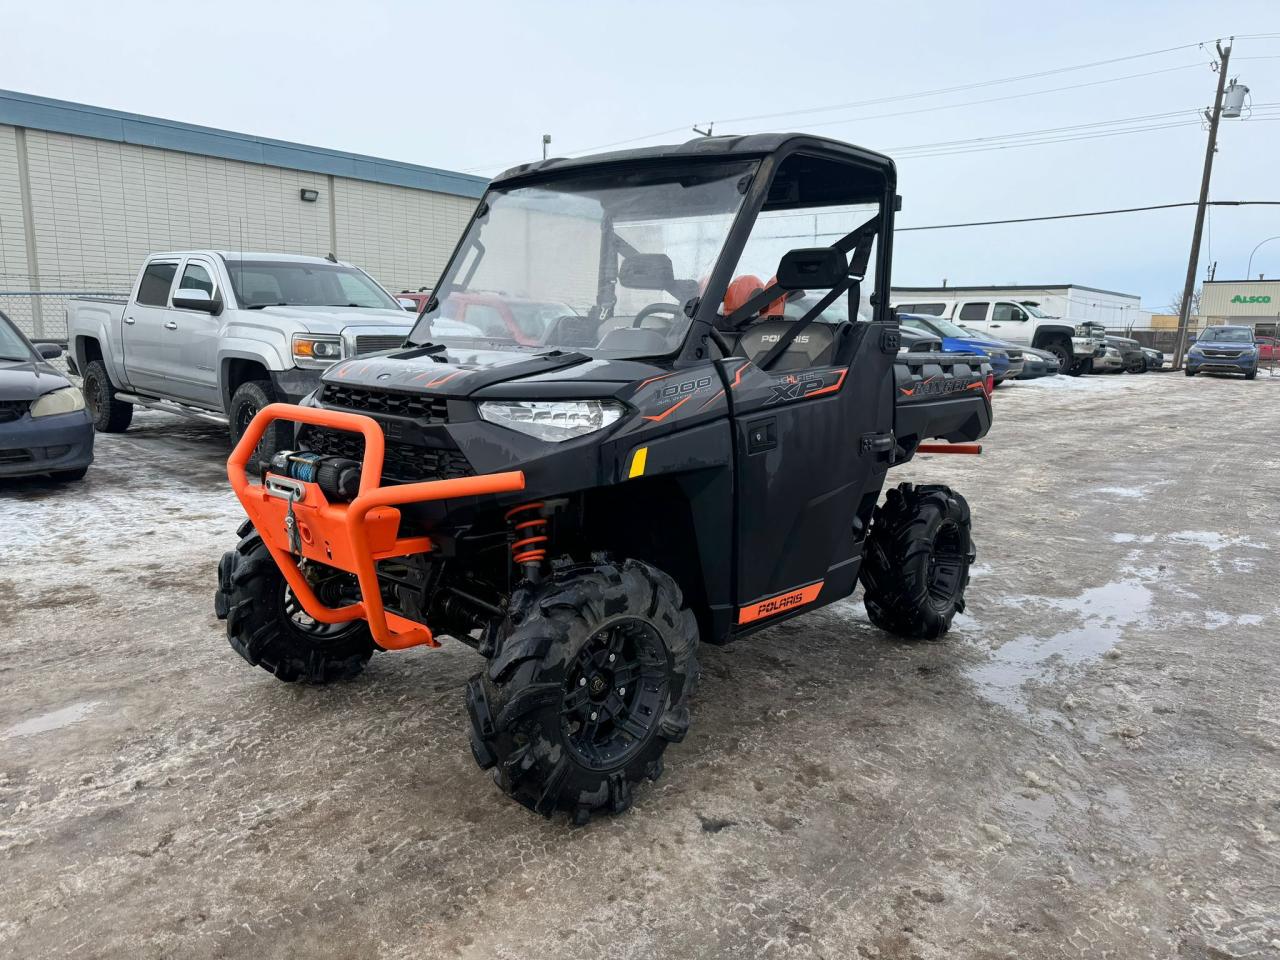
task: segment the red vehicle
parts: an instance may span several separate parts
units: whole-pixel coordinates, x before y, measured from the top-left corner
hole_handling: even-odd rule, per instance
[[[1280,360],[1280,356],[1277,352],[1280,348],[1280,342],[1275,337],[1269,336],[1255,336],[1259,352],[1259,361],[1268,363]]]
[[[527,300],[483,292],[453,294],[445,304],[441,315],[444,319],[466,324],[479,330],[483,336],[503,340],[512,340],[523,346],[542,346],[548,327],[561,317],[578,315],[576,311],[566,303]]]

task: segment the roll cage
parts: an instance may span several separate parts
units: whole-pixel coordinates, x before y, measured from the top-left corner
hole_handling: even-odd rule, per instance
[[[792,326],[791,338],[843,293],[849,294],[849,319],[857,317],[862,282],[872,281],[872,321],[887,321],[893,218],[900,202],[896,194],[896,168],[889,157],[824,138],[798,134],[771,134],[738,137],[700,138],[678,146],[621,151],[581,159],[556,158],[515,167],[494,178],[467,226],[467,235],[488,211],[491,192],[557,182],[567,177],[596,173],[624,176],[660,165],[685,166],[756,160],[756,169],[742,178],[744,197],[704,285],[691,278],[674,278],[663,287],[692,321],[679,348],[664,357],[676,369],[706,362],[715,344],[723,355],[731,351],[721,332],[742,331],[762,309],[785,293],[781,285],[773,281],[727,318],[719,312],[735,270],[761,213],[785,210],[804,210],[853,203],[876,205],[878,213],[830,246],[849,258],[847,276]],[[614,231],[611,217],[603,218],[597,301],[591,320],[603,321],[616,303],[620,266],[640,252]],[[425,317],[438,307],[445,278],[451,277],[455,262],[469,253],[467,244],[457,246],[421,316]],[[865,277],[873,245],[876,249],[874,276]],[[463,284],[476,268],[473,262],[463,278]],[[786,350],[783,342],[769,360]]]

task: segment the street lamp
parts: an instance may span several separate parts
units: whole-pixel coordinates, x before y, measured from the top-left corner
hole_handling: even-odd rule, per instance
[[[1280,235],[1276,235],[1265,239],[1258,243],[1250,254],[1246,271],[1245,279],[1249,281],[1252,277],[1252,262],[1253,256],[1261,246],[1270,241],[1280,239]]]

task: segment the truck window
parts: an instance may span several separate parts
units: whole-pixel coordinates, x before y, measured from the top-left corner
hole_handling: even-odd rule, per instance
[[[945,312],[945,303],[939,302],[929,302],[925,303],[900,304],[895,308],[902,313],[909,313],[936,316],[942,316]]]
[[[989,302],[968,302],[962,305],[958,318],[961,323],[968,322],[980,322],[985,321]]]
[[[993,322],[1005,321],[1006,322],[1019,322],[1025,320],[1027,315],[1022,308],[1015,304],[999,302],[995,304],[992,314],[992,318]]]
[[[177,262],[154,262],[146,266],[139,287],[137,298],[138,304],[162,307],[167,306],[169,293],[177,268]]]
[[[201,290],[207,293],[212,299],[214,291],[214,283],[207,269],[199,263],[192,262],[188,264],[184,270],[179,286],[179,290]]]

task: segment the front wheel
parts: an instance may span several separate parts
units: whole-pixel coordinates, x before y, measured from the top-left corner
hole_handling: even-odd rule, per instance
[[[1189,367],[1184,368],[1184,372],[1186,377],[1192,377],[1196,375],[1196,371]]]
[[[236,445],[252,421],[261,410],[276,400],[274,388],[270,380],[244,381],[233,393],[228,411],[231,444]],[[257,449],[257,459],[266,461],[275,451],[292,447],[293,427],[288,421],[277,420],[268,427]]]
[[[1257,373],[1259,371],[1255,368],[1245,373],[1244,378],[1247,380],[1252,380],[1256,379]]]
[[[903,484],[888,493],[885,502],[875,509],[860,574],[866,610],[873,625],[907,639],[936,639],[948,631],[955,615],[965,609],[964,593],[975,554],[971,536],[971,516],[966,500],[946,486]]]
[[[634,785],[660,776],[666,745],[683,739],[690,723],[688,703],[698,676],[696,653],[698,634],[695,617],[683,604],[680,589],[668,575],[637,560],[570,567],[538,585],[521,587],[513,599],[510,615],[499,630],[488,667],[469,682],[466,695],[473,755],[482,769],[493,769],[493,779],[502,791],[531,810],[549,817],[555,810],[565,810],[581,825],[596,811],[618,814],[630,807]]]
[[[319,684],[354,678],[363,670],[375,648],[366,620],[357,620],[339,624],[320,624],[303,611],[259,534],[247,524],[240,529],[243,535],[235,550],[225,553],[218,566],[218,587],[214,599],[215,615],[226,622],[228,640],[233,649],[250,664],[261,667],[283,681]],[[303,572],[321,601],[339,607],[358,599],[358,587],[351,576],[321,565],[304,562]]]

